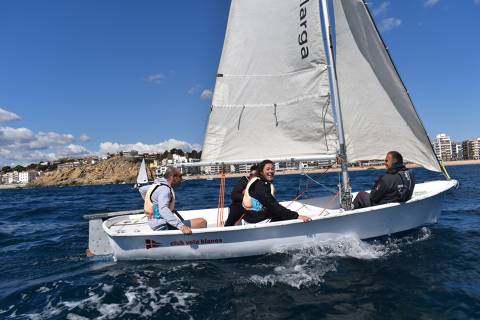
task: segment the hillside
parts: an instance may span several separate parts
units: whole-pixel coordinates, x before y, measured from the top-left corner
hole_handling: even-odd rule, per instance
[[[95,164],[87,164],[79,167],[60,170],[45,173],[45,174],[32,182],[28,186],[32,187],[51,186],[82,185],[111,184],[124,183],[135,183],[140,164],[139,162],[135,162],[129,161],[122,157],[113,157]],[[149,176],[152,177],[152,172],[149,172]]]

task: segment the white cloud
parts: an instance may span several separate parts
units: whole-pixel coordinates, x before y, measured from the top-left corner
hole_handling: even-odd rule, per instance
[[[6,110],[2,108],[0,108],[0,122],[4,122],[16,120],[20,120],[21,118],[16,114],[12,112]]]
[[[199,91],[201,86],[199,84],[195,84],[195,85],[191,87],[188,91],[188,94],[192,95],[193,94]]]
[[[476,5],[480,5],[480,0],[473,0],[474,4]]]
[[[170,150],[174,148],[178,149],[182,149],[183,151],[200,150],[201,146],[197,144],[192,144],[187,142],[174,139],[170,139],[163,142],[156,144],[145,144],[141,142],[138,142],[134,144],[123,144],[111,142],[107,141],[100,144],[99,154],[116,153],[122,151],[128,151],[135,150],[141,153],[161,153],[167,150]]]
[[[60,134],[53,132],[40,132],[35,135],[34,139],[26,144],[25,147],[32,149],[43,149],[48,148],[55,145],[63,145],[74,141],[75,137],[70,134]]]
[[[91,138],[85,134],[81,134],[83,135],[79,136],[78,140],[81,142],[86,142],[90,140],[91,140]]]
[[[388,10],[390,5],[390,1],[384,1],[377,6],[372,8],[372,14],[380,20],[379,27],[379,29],[384,32],[391,30],[400,26],[402,22],[401,19],[393,17],[388,17]]]
[[[374,7],[372,10],[373,15],[376,16],[385,16],[387,13],[388,8],[390,4],[390,2],[382,2],[378,7]]]
[[[19,163],[24,164],[48,160],[54,160],[61,157],[72,156],[79,156],[92,153],[80,145],[70,144],[77,139],[72,134],[61,134],[53,132],[41,132],[35,133],[27,128],[0,127],[0,163]]]
[[[157,84],[161,84],[166,78],[166,76],[162,73],[156,73],[158,74],[153,74],[146,77],[145,80],[145,81]]]
[[[380,27],[379,25],[380,30],[385,32],[396,28],[400,26],[402,22],[400,19],[392,17],[388,18],[386,18],[381,20]]]
[[[213,92],[209,89],[204,89],[201,94],[200,97],[202,99],[207,100],[212,98],[213,94]]]
[[[424,6],[427,7],[432,7],[438,4],[440,0],[427,0],[424,2]]]
[[[2,148],[0,148],[0,157],[2,157],[2,158],[10,156],[11,152],[10,150]]]
[[[86,155],[91,153],[84,147],[80,145],[70,144],[62,151],[64,151],[66,155]]]
[[[35,136],[33,132],[30,130],[26,128],[0,127],[0,145],[5,145],[19,143],[23,143],[28,142],[34,140]]]

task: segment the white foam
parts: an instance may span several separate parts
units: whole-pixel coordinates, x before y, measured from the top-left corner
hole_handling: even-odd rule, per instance
[[[6,313],[7,312],[11,310],[14,306],[15,305],[10,305],[7,310],[0,309],[0,314]]]
[[[109,285],[105,284],[102,287],[102,289],[103,291],[108,293],[112,292],[113,288],[113,285]]]
[[[68,313],[66,317],[67,319],[68,320],[88,320],[90,319],[73,313]]]
[[[122,307],[118,304],[101,304],[98,308],[97,310],[102,314],[102,316],[97,318],[98,319],[111,319],[115,318],[121,314],[122,312]]]
[[[280,248],[274,251],[274,255],[280,253],[287,255],[288,260],[281,265],[258,264],[254,267],[261,270],[261,274],[252,275],[245,281],[260,286],[273,286],[277,284],[284,284],[297,289],[304,287],[319,285],[324,282],[324,276],[329,272],[336,271],[336,267],[338,262],[338,258],[353,258],[363,260],[370,260],[388,257],[388,255],[400,252],[403,246],[430,238],[431,233],[428,228],[422,228],[419,233],[412,236],[403,237],[399,239],[389,240],[384,243],[377,241],[371,243],[363,241],[356,237],[352,236],[340,236],[326,240],[322,240],[316,239],[293,250],[291,249]]]
[[[39,312],[20,315],[31,319],[43,319],[57,316],[63,312],[67,313],[67,319],[76,320],[82,320],[86,318],[78,314],[78,310],[97,310],[98,314],[93,316],[98,319],[113,319],[125,316],[137,318],[150,318],[160,310],[167,307],[173,309],[176,314],[180,314],[191,318],[190,314],[190,308],[195,302],[199,294],[188,289],[183,291],[177,290],[165,290],[166,279],[162,278],[158,278],[160,282],[158,287],[153,287],[148,285],[153,277],[142,272],[132,274],[135,285],[124,288],[124,294],[126,301],[119,303],[106,303],[105,299],[113,292],[113,285],[108,285],[104,283],[100,283],[93,287],[88,288],[87,297],[79,300],[63,301],[58,302],[52,306],[51,297],[47,296],[48,305]],[[45,291],[49,288],[41,287],[38,291]],[[15,313],[11,306],[9,310],[3,310],[3,312],[12,311]],[[169,281],[170,285],[178,280],[178,278],[174,281]],[[59,285],[54,282],[53,287]]]
[[[43,286],[39,288],[36,290],[36,292],[41,293],[45,293],[50,291],[52,289]]]

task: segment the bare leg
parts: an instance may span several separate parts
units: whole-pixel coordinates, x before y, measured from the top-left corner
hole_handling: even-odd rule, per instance
[[[194,229],[206,228],[207,226],[207,221],[203,218],[195,218],[190,220],[191,222],[191,228]]]

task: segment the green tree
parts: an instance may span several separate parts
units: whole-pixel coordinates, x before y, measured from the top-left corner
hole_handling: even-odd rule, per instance
[[[15,171],[24,171],[25,169],[23,166],[19,165],[16,166],[12,169]]]
[[[2,166],[1,172],[4,173],[10,172],[12,170],[10,166],[4,166],[3,168]]]

